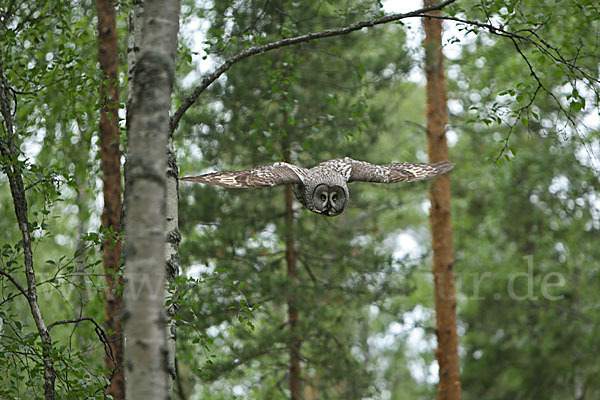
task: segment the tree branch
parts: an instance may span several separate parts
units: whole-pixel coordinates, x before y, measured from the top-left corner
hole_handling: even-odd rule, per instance
[[[543,84],[541,77],[536,71],[529,59],[523,50],[523,44],[528,44],[532,46],[545,56],[549,58],[555,63],[563,67],[566,75],[571,79],[581,81],[598,97],[600,91],[598,87],[600,80],[594,74],[587,71],[581,66],[576,65],[577,56],[574,60],[566,58],[558,47],[553,45],[539,35],[535,29],[530,28],[518,29],[514,31],[509,31],[503,28],[495,26],[490,23],[486,23],[474,20],[467,20],[452,16],[434,15],[424,14],[419,17],[426,17],[434,19],[447,20],[484,29],[494,35],[507,38],[511,40],[519,55],[526,63],[532,77],[536,82],[536,89],[528,104],[520,108],[517,112],[518,118],[522,115],[523,111],[528,109],[533,103],[539,91],[542,90],[553,99],[562,113],[571,125],[576,129],[577,123],[577,118],[572,115],[565,107],[554,92]],[[504,140],[504,146],[496,158],[496,162],[508,147],[508,143],[514,124]],[[582,141],[585,146],[581,137],[578,138]]]
[[[93,318],[89,317],[81,317],[79,318],[56,321],[47,326],[48,332],[54,327],[60,325],[75,323],[75,324],[84,321],[89,321],[94,325],[94,329],[101,343],[103,344],[107,357],[113,361],[111,372],[108,380],[111,381],[113,376],[117,371],[122,377],[123,375],[122,371],[120,367],[121,363],[116,363],[115,356],[112,350],[111,341],[108,337],[106,332]]]
[[[68,324],[73,323],[77,323],[83,321],[89,321],[93,323],[96,327],[98,329],[102,331],[104,331],[102,329],[94,319],[90,317],[82,317],[80,318],[56,321],[47,326],[48,331],[49,331],[54,327],[58,325]]]
[[[26,298],[27,299],[29,299],[28,293],[26,291],[12,276],[4,271],[0,270],[0,274],[8,278],[13,284]]]
[[[450,21],[461,23],[466,25],[470,25],[485,29],[490,33],[499,36],[508,38],[513,40],[517,39],[530,44],[535,47],[541,52],[549,57],[554,61],[567,67],[570,72],[576,71],[591,82],[600,83],[600,79],[591,75],[578,66],[568,60],[562,55],[557,47],[553,46],[541,37],[532,29],[522,29],[512,32],[488,23],[472,20],[467,20],[456,17],[439,15],[422,14],[424,13],[413,16],[423,18],[425,17]],[[537,39],[537,41],[520,33],[527,32]]]
[[[365,28],[413,17],[424,16],[426,12],[440,10],[457,1],[458,0],[446,0],[438,4],[431,6],[422,8],[411,12],[391,14],[383,17],[358,22],[345,27],[335,28],[284,39],[270,43],[265,45],[252,47],[237,54],[228,59],[218,68],[212,73],[205,77],[189,96],[184,100],[171,119],[171,133],[176,130],[183,115],[195,102],[201,93],[205,90],[234,64],[253,55],[264,53],[268,51],[291,45],[318,39],[343,35]]]

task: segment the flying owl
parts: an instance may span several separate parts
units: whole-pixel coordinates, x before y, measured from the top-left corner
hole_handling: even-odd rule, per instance
[[[328,216],[337,216],[343,212],[349,198],[347,183],[359,181],[385,183],[408,182],[430,179],[451,170],[455,164],[447,161],[439,162],[435,164],[413,163],[396,163],[376,165],[347,157],[325,161],[312,168],[307,169],[284,162],[277,162],[271,165],[261,166],[245,170],[228,172],[215,172],[193,177],[182,177],[182,181],[191,181],[217,185],[230,188],[269,187],[286,184],[293,184],[295,196],[303,206],[316,213]]]

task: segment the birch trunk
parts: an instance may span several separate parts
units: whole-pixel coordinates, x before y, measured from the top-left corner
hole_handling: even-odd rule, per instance
[[[127,115],[126,119],[127,127],[127,132],[129,131],[130,119],[130,110],[133,94],[133,83],[135,76],[135,68],[139,51],[141,46],[143,21],[144,1],[142,0],[134,0],[132,8],[129,15],[127,47],[127,77],[128,81],[127,104]]]
[[[170,133],[167,149],[167,163],[166,178],[167,182],[166,203],[166,241],[164,253],[166,272],[166,298],[172,298],[175,294],[175,290],[171,288],[176,278],[179,274],[179,252],[178,250],[181,237],[178,227],[178,170],[173,143],[173,133]],[[178,308],[178,302],[171,302],[166,306],[166,311],[168,320],[166,328],[168,354],[167,359],[169,375],[168,390],[172,395],[174,382],[176,378],[175,358],[176,336],[176,326],[173,317],[177,314]]]
[[[438,345],[436,352],[439,368],[438,400],[457,400],[461,399],[460,367],[457,349],[458,345],[456,309],[456,294],[454,284],[453,236],[450,211],[450,174],[445,174],[433,181],[430,187],[430,195],[431,207],[430,216],[433,250],[433,264],[436,319],[436,332]],[[445,132],[447,120],[447,95],[443,63],[442,42],[442,20],[424,18],[425,38],[423,45],[426,53],[425,66],[427,107],[426,111],[427,127],[427,143],[430,163],[448,160],[448,150]],[[436,0],[425,0],[423,5],[428,6],[435,4]],[[440,14],[436,11],[430,14]]]
[[[166,320],[164,291],[165,277],[164,259],[166,218],[166,189],[167,147],[169,136],[169,110],[174,78],[179,22],[179,0],[146,0],[144,6],[142,41],[136,61],[130,109],[126,189],[126,206],[127,210],[125,252],[127,264],[125,275],[125,310],[124,314],[126,343],[126,390],[128,399],[169,399],[168,349],[165,331]]]

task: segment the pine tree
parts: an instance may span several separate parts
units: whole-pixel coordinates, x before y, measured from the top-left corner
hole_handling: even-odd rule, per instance
[[[461,400],[460,363],[458,355],[458,342],[456,308],[456,291],[454,283],[453,235],[450,216],[450,176],[447,174],[432,182],[430,192],[431,207],[430,211],[433,254],[433,267],[435,295],[437,348],[436,352],[439,368],[438,400]],[[425,73],[427,80],[426,92],[427,98],[427,143],[430,164],[449,159],[446,136],[447,110],[447,97],[442,48],[442,20],[424,18],[425,38],[423,45],[425,49]],[[434,4],[434,1],[425,0],[425,6]]]

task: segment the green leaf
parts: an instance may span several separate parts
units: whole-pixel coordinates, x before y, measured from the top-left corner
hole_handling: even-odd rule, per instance
[[[579,101],[572,101],[570,104],[571,111],[578,112],[584,108],[583,102]]]

